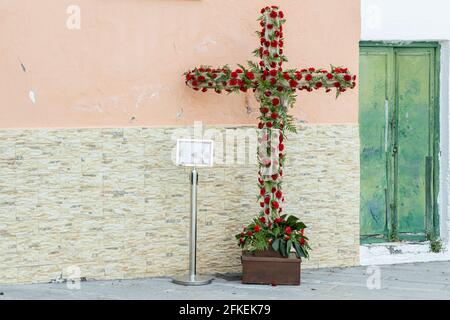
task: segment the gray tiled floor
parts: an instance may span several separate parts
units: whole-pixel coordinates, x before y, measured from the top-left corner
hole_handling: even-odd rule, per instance
[[[212,285],[200,287],[186,287],[173,284],[169,278],[156,278],[133,280],[111,281],[92,281],[82,282],[80,290],[68,289],[66,284],[47,284],[0,286],[0,299],[265,299],[436,299],[450,299],[450,262],[433,262],[429,263],[404,264],[379,267],[381,289],[369,289],[367,285],[378,272],[366,267],[321,269],[313,270],[304,270],[302,274],[302,283],[301,287],[287,286],[242,285],[236,276],[216,277]]]

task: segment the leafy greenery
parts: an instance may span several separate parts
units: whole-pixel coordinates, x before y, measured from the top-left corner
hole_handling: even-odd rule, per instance
[[[240,233],[236,235],[236,239],[239,240],[239,245],[245,250],[252,252],[256,251],[273,250],[279,253],[284,257],[288,257],[293,248],[298,258],[308,258],[310,247],[308,243],[308,239],[304,234],[304,230],[308,227],[295,216],[280,215],[280,217],[275,219],[273,223],[266,223],[267,219],[254,219],[253,222]]]

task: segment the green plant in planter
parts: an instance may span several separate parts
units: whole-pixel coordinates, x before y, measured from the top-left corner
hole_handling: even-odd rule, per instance
[[[269,250],[271,249],[287,258],[294,247],[297,257],[301,257],[308,258],[310,247],[308,243],[308,239],[304,234],[306,225],[294,216],[288,216],[284,214],[275,219],[271,222],[266,223],[266,218],[263,216],[254,219],[253,223],[244,229],[242,233],[235,235],[241,248],[251,252]]]

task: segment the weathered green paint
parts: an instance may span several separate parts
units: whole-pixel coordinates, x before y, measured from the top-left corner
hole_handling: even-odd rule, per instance
[[[363,43],[361,47],[360,64],[360,112],[359,116],[361,147],[361,241],[366,242],[405,240],[425,240],[428,234],[436,235],[437,223],[436,215],[437,173],[437,153],[439,140],[437,107],[438,45],[427,43],[419,43],[415,48],[411,43],[405,44]]]
[[[398,152],[395,153],[395,169],[396,213],[398,221],[398,234],[400,240],[415,238],[419,240],[426,240],[426,204],[425,197],[427,191],[425,187],[426,157],[430,155],[430,127],[431,93],[433,88],[432,71],[432,49],[426,48],[403,48],[395,51],[396,71],[396,118],[397,124],[395,132]]]
[[[360,58],[360,108],[359,117],[360,129],[360,138],[361,152],[360,157],[361,187],[360,228],[362,236],[382,236],[386,234],[387,224],[386,205],[388,204],[387,197],[386,144],[387,134],[386,125],[386,101],[389,95],[389,72],[392,65],[392,57],[389,50],[382,48],[362,48]]]

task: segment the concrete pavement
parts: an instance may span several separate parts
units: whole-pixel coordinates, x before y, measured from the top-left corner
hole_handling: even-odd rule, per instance
[[[301,287],[285,286],[244,285],[239,282],[239,275],[217,275],[211,285],[199,287],[186,287],[172,284],[169,278],[154,278],[131,280],[99,281],[88,281],[80,283],[81,289],[69,289],[66,283],[55,284],[9,285],[0,286],[0,299],[134,299],[183,299],[206,300],[275,299],[424,299],[450,299],[450,262],[430,262],[426,263],[403,264],[374,267],[334,268],[306,270],[302,271],[302,283]]]

